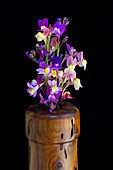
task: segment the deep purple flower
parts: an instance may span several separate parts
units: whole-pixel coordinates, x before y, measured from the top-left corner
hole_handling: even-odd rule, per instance
[[[47,65],[43,60],[39,62],[39,68],[43,68],[42,69],[46,68]]]
[[[52,57],[52,66],[55,68],[60,68],[61,62],[60,57],[58,56],[54,57]]]
[[[49,54],[49,51],[45,50],[40,47],[39,46],[36,50],[36,53],[43,56],[46,54]]]
[[[65,31],[66,27],[66,24],[62,24],[57,21],[57,23],[56,21],[53,27],[54,28],[53,33],[54,33],[59,36],[63,34],[62,33]]]
[[[41,30],[41,26],[49,27],[48,26],[48,19],[46,18],[42,19],[44,20],[39,19],[38,21],[38,25]]]
[[[40,84],[42,80],[42,75],[37,75],[37,84]]]

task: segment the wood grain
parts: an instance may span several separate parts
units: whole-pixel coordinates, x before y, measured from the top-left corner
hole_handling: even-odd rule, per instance
[[[29,170],[78,170],[77,146],[77,143],[78,137],[80,133],[80,113],[78,109],[72,104],[68,102],[64,102],[62,106],[59,110],[55,110],[51,113],[49,113],[48,108],[44,105],[38,105],[40,104],[33,105],[28,108],[26,112],[26,134],[29,140]]]

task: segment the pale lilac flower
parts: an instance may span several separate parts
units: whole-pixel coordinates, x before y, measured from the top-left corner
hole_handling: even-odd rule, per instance
[[[45,83],[37,84],[37,81],[33,79],[31,83],[28,82],[27,84],[28,88],[27,91],[31,97],[32,95],[34,98],[37,94],[37,90]]]
[[[57,102],[60,100],[56,99],[55,95],[51,94],[48,96],[48,101]]]
[[[77,50],[73,48],[75,47],[70,47],[70,46],[67,42],[66,44],[69,54],[73,55],[76,51]]]
[[[69,56],[67,59],[67,66],[69,67],[64,70],[65,75],[67,75],[67,79],[71,79],[72,82],[76,77],[76,74],[75,69],[74,71],[77,61],[75,57],[74,60],[72,56]]]
[[[52,80],[48,80],[48,83],[51,88],[52,89],[51,94],[59,94],[62,90],[62,88],[61,87],[57,87],[57,81],[56,80],[50,81]]]
[[[49,66],[44,69],[40,68],[35,70],[38,72],[38,74],[49,75],[47,76],[51,75],[51,67]]]

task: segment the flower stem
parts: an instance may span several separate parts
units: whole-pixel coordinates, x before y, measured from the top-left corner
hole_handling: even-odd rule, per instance
[[[49,46],[50,36],[48,36],[47,39],[47,51],[49,51]],[[48,58],[49,54],[47,54],[46,59],[46,63],[48,66]]]
[[[59,56],[60,46],[60,37],[58,37],[57,48],[57,56]]]

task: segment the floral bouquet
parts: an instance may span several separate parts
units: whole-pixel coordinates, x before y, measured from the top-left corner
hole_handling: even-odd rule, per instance
[[[76,73],[75,69],[77,65],[81,67],[84,67],[84,71],[86,68],[87,62],[83,57],[83,52],[78,52],[66,42],[68,40],[68,36],[63,36],[64,31],[65,31],[67,26],[69,23],[68,17],[64,17],[64,19],[58,18],[58,19],[53,26],[53,27],[48,23],[48,19],[46,18],[42,20],[39,19],[38,22],[39,30],[37,30],[38,32],[35,36],[38,42],[36,45],[36,49],[29,52],[27,50],[26,55],[33,61],[37,63],[37,67],[38,67],[36,70],[38,74],[37,75],[37,79],[32,79],[31,83],[27,83],[28,88],[27,91],[28,92],[30,96],[36,97],[38,91],[40,99],[39,103],[41,104],[45,104],[49,107],[49,111],[52,112],[52,110],[59,107],[63,100],[67,98],[71,99],[74,98],[70,93],[67,88],[69,87],[67,86],[73,85],[75,90],[79,90],[80,86],[81,88],[83,87],[81,84],[80,79],[76,77]],[[64,55],[60,53],[62,45],[66,44],[65,48],[66,46],[67,48],[67,52],[66,50]]]

